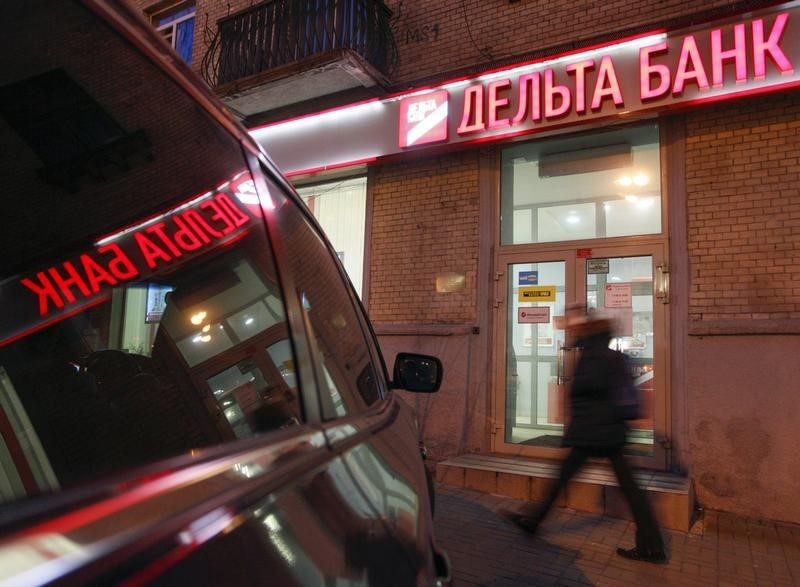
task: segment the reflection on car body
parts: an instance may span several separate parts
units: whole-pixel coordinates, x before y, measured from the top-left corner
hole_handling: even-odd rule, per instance
[[[331,248],[293,190],[268,159],[137,14],[125,4],[99,1],[34,0],[1,4],[0,16],[9,26],[0,56],[0,176],[3,180],[0,282],[0,582],[23,585],[54,582],[143,584],[424,585],[449,582],[449,569],[434,543],[429,482],[420,456],[415,416],[390,388],[435,392],[442,378],[439,360],[411,353],[399,356],[391,383],[371,327]]]

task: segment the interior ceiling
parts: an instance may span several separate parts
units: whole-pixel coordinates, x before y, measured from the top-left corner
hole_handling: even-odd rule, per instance
[[[657,132],[652,124],[597,134],[536,141],[508,149],[504,154],[504,160],[513,163],[513,188],[515,207],[539,204],[553,204],[605,198],[623,198],[627,196],[660,196],[660,151]],[[571,150],[579,154],[588,148],[594,149],[605,144],[619,144],[623,142],[630,144],[633,156],[633,165],[583,173],[575,173],[551,177],[540,177],[538,158],[553,153],[567,153]],[[642,186],[636,185],[623,186],[618,182],[622,176],[632,177],[643,173],[648,179],[648,183]]]

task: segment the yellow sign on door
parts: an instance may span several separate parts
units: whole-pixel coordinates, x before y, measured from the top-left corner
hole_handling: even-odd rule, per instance
[[[518,291],[518,302],[532,302],[555,301],[556,297],[556,286],[527,286],[525,287],[520,287]]]

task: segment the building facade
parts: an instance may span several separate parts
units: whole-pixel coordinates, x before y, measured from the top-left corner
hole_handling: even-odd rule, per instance
[[[343,262],[358,257],[351,270],[390,363],[396,348],[410,348],[442,357],[446,374],[440,394],[414,399],[426,443],[434,461],[466,453],[509,455],[533,459],[560,459],[559,439],[569,411],[563,400],[575,354],[563,329],[567,309],[576,303],[617,320],[616,346],[630,355],[643,402],[642,419],[633,422],[628,451],[638,467],[687,475],[700,506],[800,523],[800,503],[793,478],[800,462],[795,446],[800,315],[800,44],[800,4],[762,1],[535,2],[531,0],[361,1],[156,3],[136,0],[146,16],[160,26],[172,26],[163,18],[194,9],[192,67],[210,83],[313,204],[327,194],[362,190],[352,203],[329,206],[326,213],[340,234],[364,233],[360,244],[341,244]]]

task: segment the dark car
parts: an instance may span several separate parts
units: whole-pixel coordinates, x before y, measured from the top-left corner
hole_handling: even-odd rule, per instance
[[[414,414],[392,390],[436,391],[443,373],[438,359],[417,354],[398,354],[390,380],[366,315],[330,245],[297,195],[264,153],[140,16],[122,2],[27,0],[1,3],[0,100],[0,535],[0,584],[327,585],[427,585],[448,582],[448,565],[433,539],[431,498]]]

